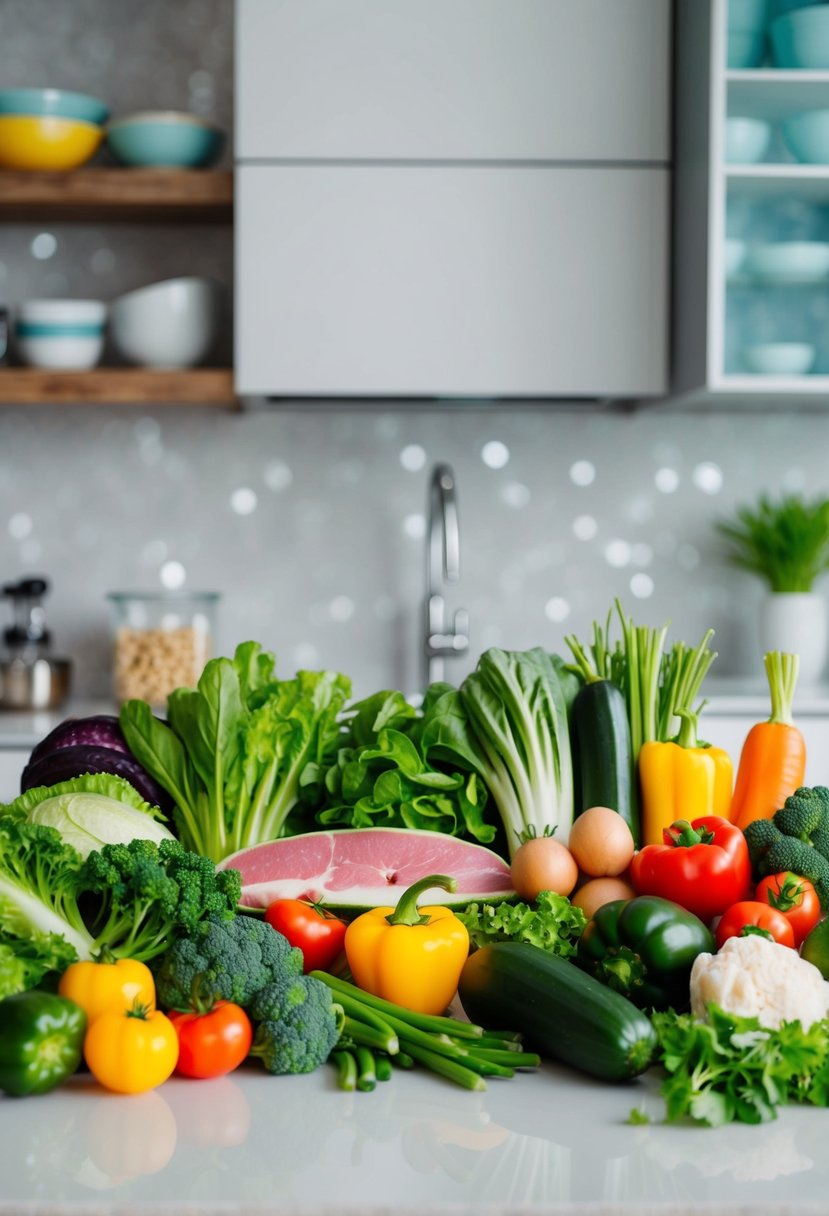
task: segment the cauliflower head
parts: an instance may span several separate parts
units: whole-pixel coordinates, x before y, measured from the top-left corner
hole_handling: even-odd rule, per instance
[[[717,954],[702,953],[695,959],[691,972],[691,1010],[694,1017],[704,1020],[708,1003],[716,1003],[725,1011],[739,1016],[756,1017],[763,1026],[776,1029],[783,1023],[798,1020],[805,1029],[825,1018],[829,1012],[829,985],[815,966],[803,959],[792,949],[757,935],[729,938]]]

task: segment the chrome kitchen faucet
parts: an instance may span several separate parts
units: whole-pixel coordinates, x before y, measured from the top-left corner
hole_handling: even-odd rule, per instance
[[[466,653],[469,647],[469,618],[465,609],[457,609],[452,625],[447,628],[444,584],[458,582],[460,575],[460,539],[454,475],[450,465],[436,464],[432,471],[429,489],[427,541],[427,594],[425,604],[424,672],[426,685],[444,678],[445,657]]]

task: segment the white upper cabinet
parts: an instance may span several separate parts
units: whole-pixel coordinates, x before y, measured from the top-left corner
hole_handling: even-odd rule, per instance
[[[664,394],[668,380],[671,0],[237,0],[235,387],[241,395],[285,397],[637,398]]]
[[[243,160],[295,158],[374,159],[667,161],[669,157],[670,0],[239,0],[237,30],[237,156]]]
[[[237,209],[244,232],[260,235],[237,246],[237,387],[242,394],[292,396],[638,396],[661,392],[666,378],[665,320],[668,306],[664,251],[667,246],[668,176],[664,169],[461,167],[353,166],[243,166],[237,173]]]

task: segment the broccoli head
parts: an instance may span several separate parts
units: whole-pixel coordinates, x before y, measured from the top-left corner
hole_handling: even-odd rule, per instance
[[[788,836],[795,837],[818,850],[823,856],[829,858],[829,788],[821,786],[799,788],[785,800],[784,806],[775,813],[773,821],[782,833]]]
[[[202,996],[228,1000],[247,1007],[258,992],[276,981],[301,974],[303,967],[302,952],[291,947],[286,938],[267,923],[252,916],[241,914],[227,921],[214,916],[203,921],[189,934],[181,937],[167,950],[156,973],[156,989],[159,1003],[169,1009],[189,1008],[194,982],[198,976]]]
[[[326,984],[312,977],[299,975],[270,985],[257,995],[251,1010],[253,1018],[259,1021],[250,1055],[261,1059],[266,1069],[273,1074],[285,1075],[311,1072],[327,1060],[338,1040],[341,1029],[340,1007],[335,1004],[331,991]]]
[[[95,907],[90,926],[97,951],[107,948],[117,956],[134,958],[148,962],[164,952],[177,935],[192,933],[207,916],[234,916],[240,892],[240,879],[237,871],[216,872],[214,862],[189,852],[177,840],[163,840],[157,844],[147,840],[133,840],[126,844],[107,845],[89,855],[78,876],[78,888]]]
[[[772,820],[762,819],[749,823],[744,832],[755,872],[761,876],[787,871],[809,879],[814,884],[823,909],[829,909],[829,860],[814,847],[797,837],[784,834],[776,823],[777,815]]]

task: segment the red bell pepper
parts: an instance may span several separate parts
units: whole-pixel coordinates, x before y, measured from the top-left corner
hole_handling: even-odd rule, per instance
[[[751,879],[751,865],[747,845],[741,830],[724,818],[712,815],[698,818],[690,822],[679,820],[663,831],[663,845],[646,845],[635,855],[630,866],[631,879],[637,893],[659,896],[676,902],[707,922],[749,894]]]

